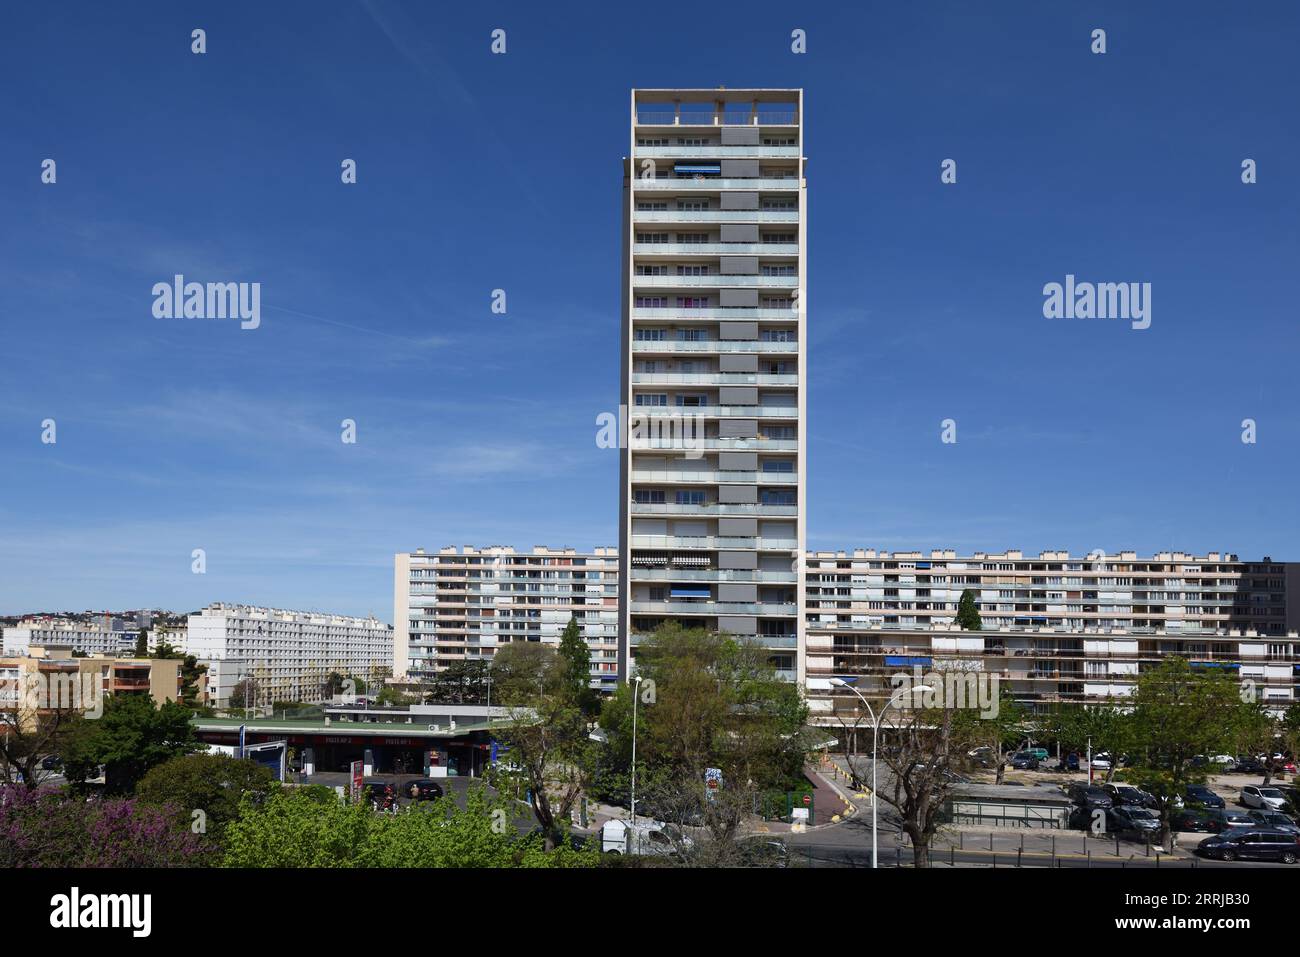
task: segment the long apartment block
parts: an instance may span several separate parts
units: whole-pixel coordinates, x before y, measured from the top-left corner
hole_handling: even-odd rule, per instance
[[[331,671],[372,681],[390,673],[393,661],[393,628],[377,619],[241,605],[215,603],[188,617],[187,652],[204,661],[243,662],[238,678],[252,677],[259,705],[279,701],[319,702],[325,699],[324,688]]]
[[[624,163],[623,217],[622,396],[629,428],[620,463],[620,659],[633,655],[639,638],[667,620],[754,637],[771,651],[771,661],[792,681],[801,677],[803,583],[797,571],[805,540],[806,218],[802,91],[797,89],[711,90],[632,90],[629,151]]]
[[[517,640],[557,644],[566,625],[576,617],[591,654],[591,686],[612,691],[619,678],[617,627],[618,579],[617,549],[605,547],[582,553],[570,548],[535,547],[531,552],[516,553],[510,546],[447,548],[428,554],[423,550],[395,555],[394,598],[394,673],[413,679],[427,678],[457,662],[491,661],[499,647]]]
[[[1222,669],[1248,683],[1257,698],[1279,711],[1297,699],[1297,673],[1300,669],[1300,565],[1271,561],[1243,561],[1226,552],[1197,556],[1174,551],[1141,558],[1132,552],[1072,556],[1067,552],[1045,552],[1029,558],[1016,551],[959,556],[953,551],[899,552],[858,551],[808,554],[806,682],[814,720],[835,724],[835,714],[853,714],[857,697],[829,685],[829,679],[861,676],[863,688],[887,685],[891,676],[921,668],[995,674],[1019,702],[1040,711],[1059,703],[1117,701],[1132,693],[1139,673],[1171,655],[1186,657],[1195,667]],[[960,596],[969,588],[981,612],[982,631],[963,631],[954,624]]]

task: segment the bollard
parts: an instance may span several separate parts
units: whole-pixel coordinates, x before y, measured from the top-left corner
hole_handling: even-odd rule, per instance
[[[1018,868],[1022,866],[1023,846],[1017,852],[1017,858],[1016,867]]]
[[[1056,836],[1054,833],[1052,836],[1052,855],[1054,859],[1056,856]]]
[[[1087,869],[1091,869],[1091,852],[1089,849],[1087,852]]]
[[[896,866],[901,868],[902,847],[900,843],[896,847]]]
[[[1020,836],[1020,851],[1023,852],[1024,846],[1024,835],[1023,830]]]
[[[955,867],[955,845],[950,844],[950,867]]]
[[[1120,840],[1118,832],[1115,837],[1115,854],[1117,858],[1120,856]]]
[[[993,840],[993,835],[991,831],[989,837],[989,849],[991,853],[994,849]]]
[[[1145,845],[1146,857],[1150,858],[1151,854],[1151,844],[1150,837],[1149,833],[1145,833]]]

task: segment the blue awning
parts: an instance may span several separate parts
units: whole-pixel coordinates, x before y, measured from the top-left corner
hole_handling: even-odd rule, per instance
[[[918,665],[923,666],[930,666],[933,660],[929,657],[888,656],[884,657],[886,666],[905,667],[914,666]]]
[[[674,169],[676,173],[703,174],[720,174],[721,170],[720,164],[675,164]]]
[[[708,586],[673,586],[670,591],[670,597],[701,598],[710,598],[710,591]]]

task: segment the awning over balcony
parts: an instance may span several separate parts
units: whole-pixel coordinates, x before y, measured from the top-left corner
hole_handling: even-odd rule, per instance
[[[701,164],[679,163],[674,165],[674,170],[677,174],[698,175],[720,175],[721,171],[721,164]]]

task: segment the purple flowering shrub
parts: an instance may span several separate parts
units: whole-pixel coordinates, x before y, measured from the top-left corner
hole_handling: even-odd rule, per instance
[[[171,808],[147,806],[130,799],[87,799],[63,795],[58,790],[0,787],[0,867],[100,867],[105,868],[210,866],[214,850],[198,835],[185,828]]]

